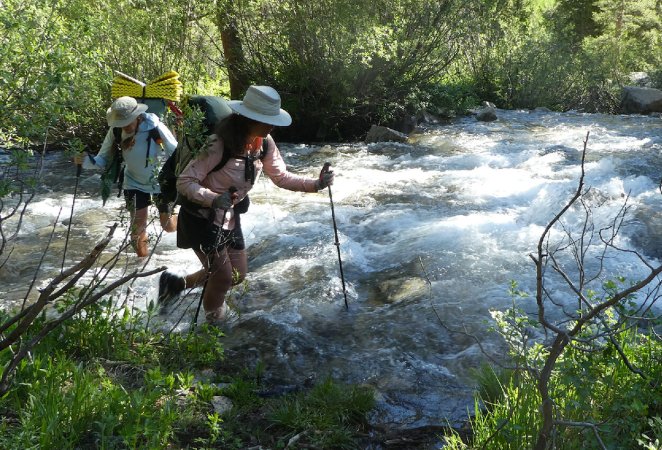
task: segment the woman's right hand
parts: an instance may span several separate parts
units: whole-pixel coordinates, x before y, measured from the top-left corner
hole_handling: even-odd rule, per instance
[[[234,203],[238,198],[238,194],[236,193],[236,189],[231,188],[231,191],[227,191],[217,196],[212,202],[211,207],[214,209],[221,209],[226,210],[232,207]]]

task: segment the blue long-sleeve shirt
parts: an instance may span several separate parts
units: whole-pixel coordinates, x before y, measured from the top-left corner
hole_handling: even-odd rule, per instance
[[[161,166],[161,162],[168,158],[173,153],[177,146],[177,141],[166,125],[161,122],[158,116],[152,113],[144,113],[143,118],[136,132],[134,145],[127,149],[123,150],[123,157],[125,165],[123,189],[128,190],[133,189],[152,194],[161,193],[157,178],[158,172]],[[112,155],[116,148],[112,127],[107,133],[98,154],[93,157],[94,163],[88,158],[84,159],[83,169],[95,168],[103,170],[112,159]],[[147,155],[149,132],[152,128],[157,128],[162,141],[162,147],[153,141],[149,143],[149,155]],[[121,137],[126,137],[123,132]]]

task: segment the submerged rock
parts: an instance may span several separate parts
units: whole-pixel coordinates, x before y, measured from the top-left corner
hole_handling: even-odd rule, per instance
[[[409,300],[414,300],[422,298],[426,296],[428,292],[428,286],[423,278],[409,277],[395,279],[387,280],[380,283],[377,288],[379,292],[381,301],[385,303],[396,303]]]
[[[635,219],[630,236],[634,244],[641,249],[642,253],[649,257],[658,259],[662,258],[662,213],[649,207],[640,206],[639,210],[635,215]]]

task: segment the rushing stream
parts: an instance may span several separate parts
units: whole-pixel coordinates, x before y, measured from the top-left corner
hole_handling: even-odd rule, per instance
[[[326,160],[331,162],[337,175],[332,191],[349,307],[345,308],[328,193],[302,194],[281,190],[262,178],[251,193],[252,205],[242,221],[249,248],[249,273],[246,291],[233,293],[231,302],[237,312],[224,339],[229,365],[248,368],[263,363],[266,379],[281,385],[299,386],[331,376],[342,382],[372,385],[376,389],[379,407],[372,420],[377,423],[409,428],[461,423],[473,406],[471,370],[486,360],[470,334],[478,338],[488,351],[501,347],[498,337],[487,330],[491,323],[490,310],[507,308],[511,303],[508,290],[511,279],[530,293],[535,286],[535,270],[530,257],[545,226],[573,194],[579,180],[582,145],[589,131],[585,184],[592,188],[592,198],[600,198],[595,220],[608,222],[619,210],[628,194],[631,208],[618,245],[641,252],[654,264],[662,255],[662,196],[658,188],[662,165],[662,119],[651,117],[517,111],[498,111],[498,121],[485,124],[467,116],[448,125],[429,127],[411,137],[409,144],[390,143],[312,146],[279,144],[291,171],[314,176]],[[75,180],[75,168],[61,154],[47,156],[45,175],[48,190],[33,200],[12,256],[12,264],[0,270],[0,295],[6,306],[20,303],[57,216],[54,239],[38,280],[45,281],[60,269]],[[124,202],[113,196],[103,209],[98,194],[99,174],[85,172],[80,178],[66,261],[79,260],[106,232],[107,226],[117,218]],[[146,268],[167,266],[184,274],[200,267],[192,252],[177,249],[173,233],[163,236]],[[639,280],[647,271],[633,253],[624,253],[605,261],[605,277],[617,274]],[[137,280],[128,296],[139,309],[156,297],[158,276]],[[189,308],[180,328],[187,327],[200,291],[196,289],[162,320],[174,323]],[[139,268],[143,262],[130,253],[123,260],[124,267]],[[119,248],[123,233],[117,233],[110,247]],[[161,229],[149,228],[154,240]]]

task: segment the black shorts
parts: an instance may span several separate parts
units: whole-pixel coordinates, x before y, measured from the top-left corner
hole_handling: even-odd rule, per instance
[[[209,223],[208,219],[199,217],[183,207],[180,209],[177,224],[177,247],[182,248],[190,248],[208,253],[214,250],[221,250],[226,246],[231,249],[240,250],[245,250],[245,242],[241,228],[239,214],[235,214],[235,226],[233,230],[225,230],[213,224]]]
[[[124,195],[127,209],[136,211],[147,207],[153,203],[157,206],[159,213],[163,213],[172,214],[174,204],[168,202],[159,194],[153,194],[147,193],[137,190],[124,190]]]

